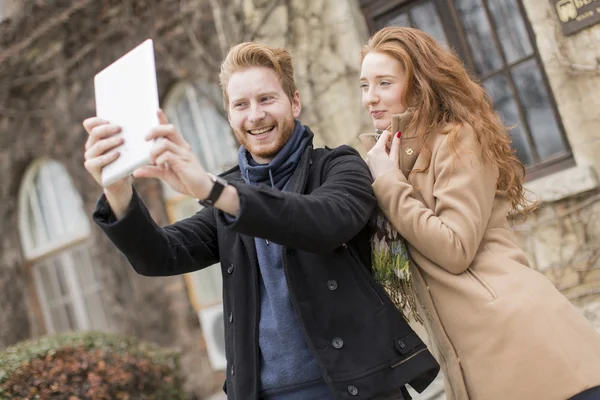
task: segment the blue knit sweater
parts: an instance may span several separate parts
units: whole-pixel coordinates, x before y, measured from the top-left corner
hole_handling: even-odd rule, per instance
[[[317,362],[304,339],[297,316],[290,299],[283,266],[281,246],[256,237],[255,242],[259,265],[260,318],[259,324],[260,367],[261,399],[302,400],[307,399],[330,400],[332,397],[323,379]],[[267,184],[283,191],[307,146],[311,145],[312,139],[301,124],[296,120],[293,134],[283,148],[269,164],[257,164],[242,146],[238,155],[242,176],[247,184]]]

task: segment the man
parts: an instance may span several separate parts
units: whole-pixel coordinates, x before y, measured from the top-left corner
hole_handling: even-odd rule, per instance
[[[205,207],[194,216],[163,228],[156,225],[127,178],[104,189],[93,218],[126,257],[138,273],[149,276],[163,276],[187,273],[221,262],[223,276],[227,374],[224,388],[230,399],[401,399],[407,382],[421,392],[439,372],[437,363],[369,273],[370,258],[369,235],[366,225],[376,205],[369,170],[357,152],[346,145],[335,149],[312,149],[313,132],[296,120],[302,108],[294,80],[291,56],[285,50],[254,43],[244,43],[232,48],[223,64],[220,77],[229,121],[240,144],[239,166],[218,177],[206,173],[185,141],[159,110],[160,125],[147,135],[148,140],[157,139],[150,156],[153,164],[134,171],[134,177],[158,177],[180,192],[199,199]],[[83,123],[90,136],[86,144],[85,167],[99,183],[101,168],[118,157],[114,150],[122,141],[114,136],[119,127],[92,117]]]

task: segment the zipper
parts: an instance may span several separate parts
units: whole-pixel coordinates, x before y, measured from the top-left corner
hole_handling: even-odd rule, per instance
[[[349,255],[352,261],[353,261],[350,267],[357,281],[357,283],[362,289],[364,293],[367,297],[372,297],[372,294],[374,294],[379,302],[378,307],[384,304],[382,297],[372,285],[369,279],[370,278],[360,262],[354,255],[348,245],[345,243],[341,245]]]
[[[401,365],[415,357],[425,351],[427,351],[427,350],[426,346],[425,348],[421,349],[405,359],[397,363],[392,365],[391,368],[395,368]]]
[[[469,267],[466,271],[467,275],[471,276],[484,290],[488,294],[492,301],[496,301],[497,297],[495,293],[489,285],[474,271]]]

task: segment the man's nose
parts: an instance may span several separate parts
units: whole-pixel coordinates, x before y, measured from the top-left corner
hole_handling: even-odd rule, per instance
[[[252,106],[250,111],[249,120],[252,122],[256,122],[261,120],[265,118],[265,113],[260,106]]]

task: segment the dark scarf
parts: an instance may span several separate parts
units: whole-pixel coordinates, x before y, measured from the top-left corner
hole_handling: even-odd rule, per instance
[[[294,398],[323,398],[322,393],[329,393],[321,375],[318,363],[312,354],[302,334],[298,319],[291,302],[283,268],[282,246],[260,238],[255,238],[259,269],[260,317],[259,321],[260,375],[260,385],[262,390],[266,390],[264,398],[289,399]],[[266,164],[257,164],[246,149],[241,147],[238,154],[239,165],[244,181],[249,184],[265,184],[280,190],[285,190],[304,153],[312,143],[313,134],[296,120],[294,130],[288,141],[272,161]],[[309,382],[314,382],[312,386],[300,390],[299,386],[305,386]],[[278,394],[267,395],[272,390]]]
[[[238,160],[243,179],[246,183],[259,184],[266,184],[282,191],[289,180],[298,164],[306,148],[312,144],[312,136],[298,120],[295,120],[294,132],[280,151],[271,162],[264,164],[258,164],[242,145],[238,152]]]

